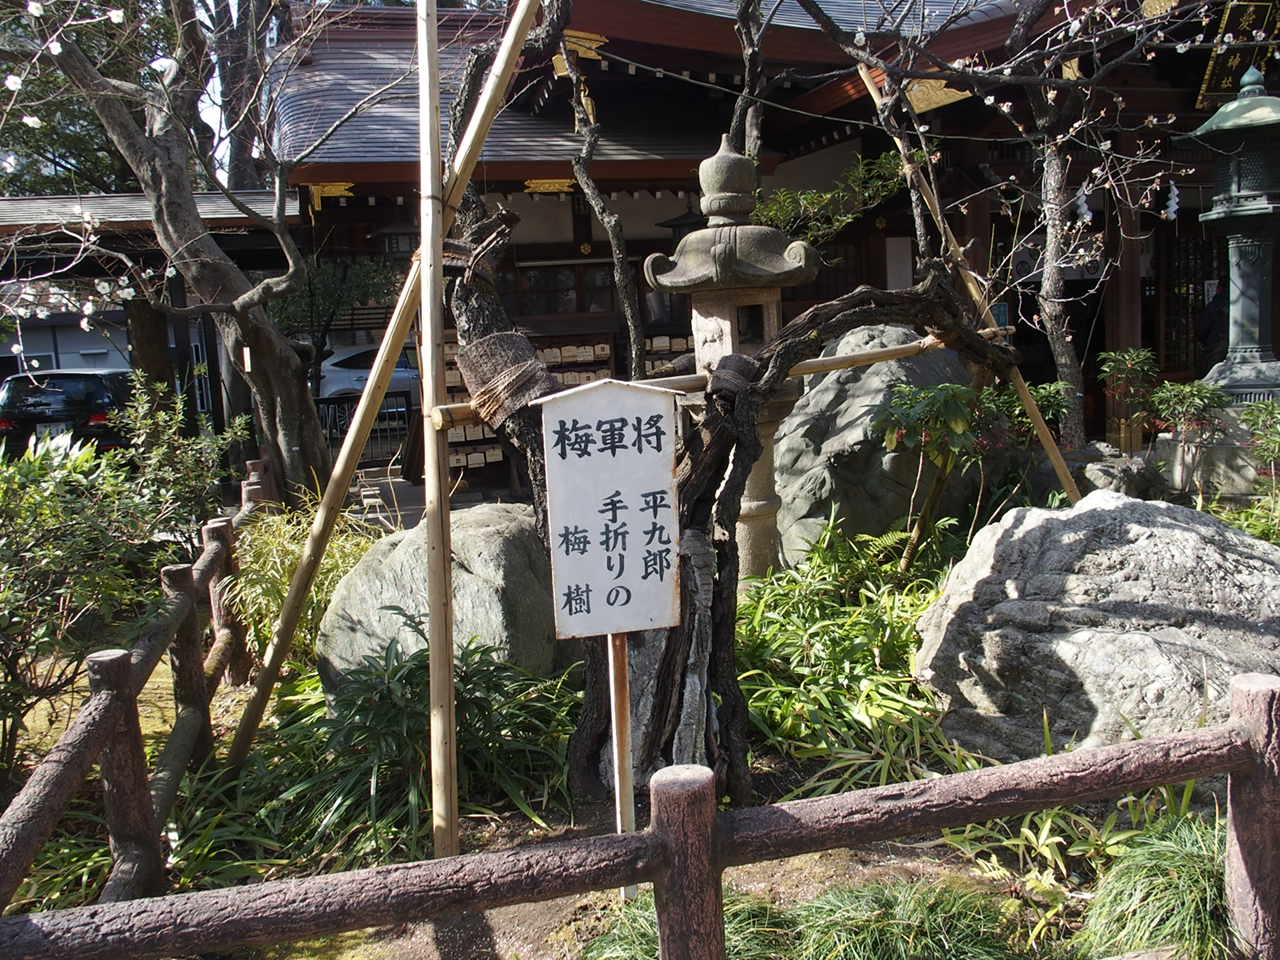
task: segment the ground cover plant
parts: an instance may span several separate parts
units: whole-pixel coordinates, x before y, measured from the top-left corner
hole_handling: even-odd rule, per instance
[[[834,888],[808,902],[784,909],[729,888],[725,897],[726,956],[748,960],[950,960],[1019,960],[1027,955],[1009,938],[1013,923],[995,895],[970,882],[899,878]],[[658,955],[658,932],[652,896],[647,894],[615,909],[610,928],[586,946],[582,960],[648,960]]]

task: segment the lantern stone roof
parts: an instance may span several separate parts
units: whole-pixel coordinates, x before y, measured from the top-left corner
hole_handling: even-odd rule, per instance
[[[817,250],[807,242],[793,241],[777,228],[750,223],[758,183],[755,163],[735,150],[725,134],[719,152],[700,163],[698,175],[702,193],[701,210],[708,218],[708,226],[684,236],[672,257],[654,253],[644,261],[645,278],[653,289],[688,294],[743,288],[776,288],[810,283],[817,275],[820,259]]]
[[[1280,97],[1267,95],[1262,74],[1257,68],[1251,66],[1241,77],[1239,93],[1235,99],[1222,106],[1203,124],[1189,135],[1190,139],[1213,140],[1228,136],[1243,134],[1266,127],[1280,127]]]

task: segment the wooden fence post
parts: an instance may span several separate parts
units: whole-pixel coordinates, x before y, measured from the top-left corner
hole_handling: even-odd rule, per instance
[[[650,828],[662,842],[668,868],[655,882],[655,901],[659,928],[661,960],[725,960],[724,926],[721,875],[715,845],[716,805],[714,774],[710,769],[695,765],[676,765],[656,772],[650,780],[651,808]]]
[[[226,548],[226,558],[221,574],[211,580],[209,589],[211,617],[216,645],[223,642],[224,636],[230,648],[227,660],[227,672],[232,683],[238,685],[246,684],[253,663],[246,646],[246,629],[232,606],[225,599],[226,579],[240,572],[236,552],[236,534],[231,518],[221,517],[211,521],[202,528],[202,538],[205,545],[220,541]],[[216,688],[219,675],[205,676],[209,694]]]
[[[1280,678],[1259,673],[1235,676],[1231,683],[1231,722],[1247,730],[1256,755],[1252,769],[1230,775],[1228,791],[1228,829],[1226,863],[1226,893],[1228,910],[1238,940],[1238,955],[1249,960],[1280,960]]]
[[[154,817],[147,779],[147,764],[135,698],[132,692],[131,654],[126,650],[107,650],[91,654],[87,659],[90,688],[93,692],[110,691],[122,704],[114,732],[99,759],[113,868],[100,896],[100,902],[114,902],[159,894],[163,889],[164,872],[159,830]]]
[[[266,496],[263,488],[261,484],[248,480],[241,481],[242,509],[247,509],[252,503],[262,503],[266,502]]]
[[[208,698],[203,670],[204,652],[198,624],[195,592],[191,566],[186,564],[164,566],[161,571],[162,586],[166,595],[171,597],[184,594],[191,600],[190,611],[176,629],[170,652],[175,702],[179,712],[187,709],[196,711],[202,718],[194,743],[191,756],[191,767],[199,767],[212,752],[213,741]]]

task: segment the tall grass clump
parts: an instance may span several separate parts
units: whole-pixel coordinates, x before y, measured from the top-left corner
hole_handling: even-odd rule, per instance
[[[273,626],[278,616],[308,536],[315,503],[298,510],[263,515],[242,530],[237,545],[240,572],[232,579],[228,592],[229,600],[249,629],[249,641],[261,655],[270,641]],[[348,512],[342,512],[338,518],[301,614],[293,645],[293,657],[309,665],[314,665],[314,647],[321,619],[340,580],[385,532]]]
[[[1233,954],[1224,889],[1225,830],[1222,823],[1191,815],[1166,820],[1133,839],[1102,877],[1084,915],[1083,926],[1074,942],[1089,956],[1100,957],[1171,946],[1182,960],[1228,960]]]
[[[738,625],[740,681],[752,721],[766,748],[789,760],[823,762],[798,793],[823,794],[917,778],[933,770],[969,769],[975,762],[940,732],[937,704],[912,680],[912,659],[920,641],[914,623],[937,594],[942,558],[925,550],[933,572],[906,577],[898,571],[897,555],[906,534],[844,538],[831,521],[802,564],[759,581],[740,603]]]
[[[1027,955],[1013,945],[1014,925],[996,898],[979,888],[950,881],[933,881],[920,879],[869,883],[854,887],[836,888],[790,912],[790,918],[798,934],[794,950],[786,955],[793,960],[1017,960]]]
[[[724,901],[725,955],[736,960],[774,960],[792,956],[793,932],[785,915],[766,901],[727,890]],[[635,899],[617,907],[610,928],[586,946],[581,960],[657,960],[659,949],[658,930],[653,894],[645,892]]]
[[[257,819],[268,836],[286,838],[282,846],[303,872],[329,871],[427,857],[430,853],[429,663],[426,649],[406,655],[392,643],[382,657],[370,657],[348,674],[328,705],[314,674],[297,683],[283,699],[280,723],[264,740],[240,782],[242,791],[261,800]],[[567,743],[574,729],[580,697],[564,675],[543,680],[497,659],[492,649],[470,644],[459,650],[455,666],[460,793],[468,813],[493,816],[496,809],[517,809],[539,824],[547,810],[571,810],[566,774]]]

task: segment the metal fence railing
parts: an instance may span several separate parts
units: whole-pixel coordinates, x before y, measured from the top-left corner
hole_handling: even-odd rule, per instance
[[[413,413],[412,394],[407,391],[395,391],[385,395],[359,463],[359,468],[384,466],[394,460],[406,442]],[[324,431],[331,454],[336,455],[353,420],[360,395],[318,398],[316,403],[321,426]]]

